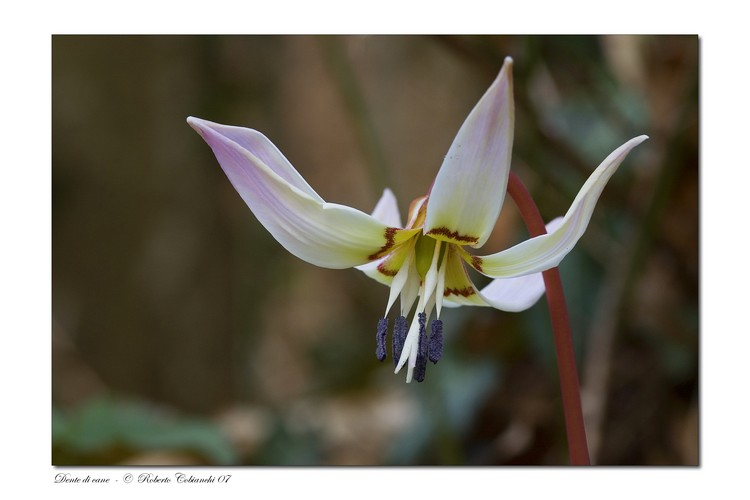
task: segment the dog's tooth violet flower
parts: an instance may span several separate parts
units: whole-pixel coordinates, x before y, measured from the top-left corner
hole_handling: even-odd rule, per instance
[[[442,353],[442,323],[439,318],[442,306],[488,306],[507,311],[522,311],[532,306],[545,292],[541,272],[557,266],[584,233],[602,189],[629,152],[648,137],[642,136],[630,140],[612,152],[588,178],[565,215],[547,225],[548,234],[531,238],[504,251],[486,256],[475,256],[466,247],[480,248],[488,239],[502,207],[509,177],[514,120],[511,59],[507,57],[500,73],[460,127],[429,192],[411,202],[406,223],[402,225],[395,197],[387,188],[370,215],[350,207],[327,202],[316,193],[268,138],[255,130],[218,124],[189,116],[187,120],[211,148],[230,181],[263,226],[292,254],[314,265],[330,268],[356,267],[370,277],[391,287],[384,317],[378,321],[376,355],[381,362],[387,355],[388,312],[400,296],[400,313],[393,324],[392,351],[396,372],[407,365],[407,381],[424,379],[427,361],[437,362]],[[495,280],[478,291],[468,275],[466,265]],[[411,322],[406,320],[416,302]]]

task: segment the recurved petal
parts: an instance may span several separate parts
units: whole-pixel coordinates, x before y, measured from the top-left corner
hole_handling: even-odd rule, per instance
[[[356,266],[357,269],[361,271],[369,277],[385,285],[391,286],[394,278],[407,260],[407,258],[414,250],[414,242],[410,241],[403,244],[395,245],[388,253],[385,257],[363,265]]]
[[[545,287],[543,278],[541,273],[534,273],[527,275],[513,278],[495,279],[479,292],[482,299],[490,306],[497,309],[509,312],[518,312],[526,310],[535,304],[545,293]]]
[[[289,184],[296,187],[313,198],[321,202],[324,201],[310,186],[278,149],[266,136],[256,130],[240,127],[225,125],[193,117],[188,117],[187,122],[194,129],[213,147],[209,138],[219,136],[234,143],[240,148],[251,153],[266,166]]]
[[[504,251],[484,257],[472,256],[465,252],[462,255],[466,261],[481,273],[494,278],[504,278],[524,275],[542,271],[557,266],[560,262],[573,248],[585,231],[592,215],[597,201],[605,185],[631,150],[648,138],[644,135],[630,140],[611,153],[591,175],[577,195],[559,227],[550,233],[529,239]]]
[[[494,280],[480,291],[476,288],[467,272],[461,257],[462,250],[449,247],[446,256],[446,272],[444,294],[444,304],[449,307],[466,306],[487,306],[510,312],[518,312],[527,309],[536,303],[544,293],[545,289],[541,272],[519,277]]]
[[[541,271],[523,276],[495,279],[482,289],[479,293],[483,300],[490,306],[503,311],[514,312],[524,311],[534,305],[545,294],[545,285]],[[546,224],[546,233],[551,233],[558,229],[564,222],[564,217],[559,217]]]
[[[283,247],[296,256],[310,263],[326,268],[345,268],[363,264],[384,256],[391,248],[417,232],[391,228],[369,215],[350,207],[326,202],[319,197],[268,139],[253,130],[224,126],[190,117],[187,121],[204,139],[212,149],[225,173],[242,198],[261,223]]]
[[[383,273],[379,270],[379,266],[389,258],[385,257],[362,265],[354,266],[359,270],[363,272],[368,277],[378,282],[387,286],[390,286],[393,280],[393,275]]]
[[[468,305],[479,306],[483,306],[487,305],[478,292],[469,275],[462,259],[462,250],[453,245],[447,245],[445,256],[445,271],[443,295],[443,304],[449,306]]]
[[[371,215],[381,222],[391,227],[402,227],[400,215],[396,199],[393,193],[390,189],[386,188],[376,205]],[[364,273],[369,277],[383,284],[390,286],[395,273],[383,272],[384,268],[380,268],[381,264],[386,265],[384,261],[389,260],[389,256],[355,267]]]
[[[396,198],[394,194],[390,189],[386,188],[376,205],[371,215],[383,223],[391,227],[402,227],[401,219]]]
[[[453,142],[438,173],[430,193],[424,232],[436,238],[462,245],[481,246],[488,238],[495,224],[504,200],[509,173],[513,138],[514,112],[512,80],[512,59],[506,58],[504,65],[495,80],[465,120]]]
[[[541,273],[535,273],[528,275],[511,278],[502,278],[494,280],[480,291],[473,287],[474,293],[467,297],[453,296],[445,300],[444,305],[451,307],[458,307],[464,305],[493,307],[499,310],[510,312],[521,312],[533,306],[545,293],[544,281]]]

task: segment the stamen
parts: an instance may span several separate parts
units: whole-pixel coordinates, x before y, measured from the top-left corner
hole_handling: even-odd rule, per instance
[[[445,250],[443,254],[441,263],[439,264],[436,290],[435,295],[436,315],[439,319],[441,311],[444,297],[446,274],[447,264],[449,260],[452,249],[452,245],[445,245]]]
[[[413,259],[413,250],[407,250],[407,254],[397,273],[393,278],[390,288],[389,298],[384,316],[387,316],[390,309],[396,299],[401,293],[406,283],[409,276],[409,271],[412,265],[411,263]],[[409,244],[413,247],[413,242]]]
[[[402,316],[408,316],[414,304],[417,300],[419,293],[421,281],[416,268],[415,259],[412,259],[409,270],[409,275],[400,297],[400,312]]]
[[[396,367],[401,356],[408,331],[408,326],[406,318],[403,316],[396,317],[396,320],[394,325],[392,351],[393,353],[394,367]]]
[[[387,332],[388,322],[387,318],[383,318],[378,321],[376,337],[376,341],[377,345],[376,350],[376,356],[379,361],[384,361],[386,357],[386,347],[385,345]]]
[[[433,257],[431,261],[429,269],[425,276],[424,285],[422,292],[425,302],[430,299],[435,290],[438,280],[438,263],[441,245],[441,241],[437,241],[433,253]]]
[[[414,379],[421,383],[424,380],[426,371],[427,359],[428,343],[425,329],[426,317],[426,313],[419,313],[418,319],[419,323],[419,334],[418,349],[415,367],[414,370]]]
[[[429,344],[428,348],[429,356],[429,360],[436,364],[441,357],[443,349],[442,321],[437,319],[431,322],[431,333],[429,339]]]

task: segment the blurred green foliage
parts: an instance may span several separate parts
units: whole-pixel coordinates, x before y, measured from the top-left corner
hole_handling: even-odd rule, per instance
[[[220,465],[233,465],[236,459],[234,451],[225,435],[213,424],[196,418],[180,418],[169,411],[159,410],[150,405],[108,396],[92,398],[74,411],[64,411],[53,407],[52,420],[53,450],[56,465],[106,465],[125,460],[134,454],[157,450],[181,453],[193,457],[197,463]]]

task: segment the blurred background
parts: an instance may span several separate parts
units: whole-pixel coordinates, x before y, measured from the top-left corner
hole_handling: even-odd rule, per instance
[[[324,199],[370,211],[386,186],[397,194],[403,218],[410,200],[426,193],[459,126],[498,72],[505,56],[514,57],[516,121],[513,167],[532,192],[546,220],[564,214],[588,174],[616,147],[640,133],[651,137],[630,155],[605,189],[586,235],[561,265],[579,367],[592,462],[605,465],[694,465],[699,463],[699,269],[698,38],[694,36],[52,36],[53,199],[52,462],[56,465],[134,464],[263,465],[555,465],[567,463],[568,457],[551,329],[545,300],[516,315],[485,308],[462,308],[444,312],[446,352],[438,365],[429,367],[425,383],[408,384],[374,356],[376,324],[386,304],[388,290],[355,270],[322,270],[292,257],[260,226],[222,172],[209,148],[185,122],[187,116],[259,129],[272,140]],[[508,200],[492,237],[480,253],[496,252],[528,237],[514,205]]]

